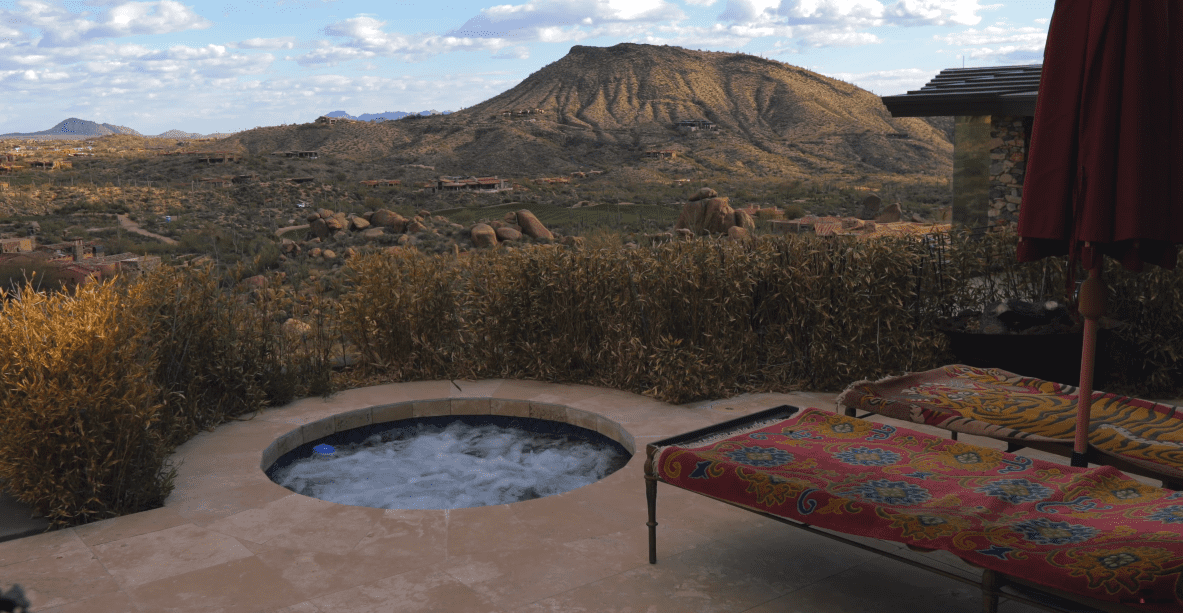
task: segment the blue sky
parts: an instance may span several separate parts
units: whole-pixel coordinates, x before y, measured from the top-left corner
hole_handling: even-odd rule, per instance
[[[68,116],[127,126],[149,135],[175,129],[204,133],[310,121],[328,111],[344,110],[354,115],[387,111],[460,110],[511,88],[534,71],[564,56],[573,45],[605,46],[633,42],[756,54],[847,81],[885,96],[919,88],[943,68],[1040,63],[1054,0],[536,0],[505,4],[476,0],[370,2],[362,0],[220,0],[216,2],[91,0],[0,0],[0,133],[44,130]]]

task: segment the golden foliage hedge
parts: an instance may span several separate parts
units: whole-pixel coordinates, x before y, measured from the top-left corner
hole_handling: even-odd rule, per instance
[[[698,239],[627,249],[610,240],[589,241],[600,249],[536,245],[518,249],[428,256],[412,250],[358,256],[344,268],[309,285],[276,283],[272,288],[245,288],[242,269],[220,276],[206,270],[162,268],[137,280],[109,282],[60,293],[37,293],[31,285],[3,298],[0,322],[0,478],[15,495],[61,527],[159,507],[171,491],[176,469],[166,470],[165,458],[202,429],[302,396],[332,391],[331,362],[352,349],[362,365],[348,377],[411,380],[518,378],[608,386],[676,403],[756,391],[840,390],[853,381],[933,368],[954,359],[935,327],[938,319],[1009,297],[1065,300],[1065,258],[1018,264],[1013,234],[961,235],[863,240],[854,237],[768,236],[752,240]],[[1127,324],[1115,330],[1118,371],[1110,390],[1146,397],[1182,396],[1183,270],[1130,273],[1109,262],[1110,315]],[[310,326],[284,330],[289,316]]]

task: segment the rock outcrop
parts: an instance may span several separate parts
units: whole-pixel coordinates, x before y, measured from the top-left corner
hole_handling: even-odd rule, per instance
[[[474,225],[470,232],[470,238],[475,247],[480,248],[489,248],[496,247],[498,243],[496,231],[489,225],[484,223],[479,223]]]
[[[516,224],[521,227],[522,234],[537,239],[553,240],[554,236],[537,218],[532,212],[526,209],[522,209],[515,214]]]

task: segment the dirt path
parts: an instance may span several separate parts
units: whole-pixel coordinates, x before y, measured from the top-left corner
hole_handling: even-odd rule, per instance
[[[131,220],[125,214],[117,214],[117,218],[124,229],[142,235],[157,239],[167,244],[174,245],[180,244],[177,240],[148,231],[140,227],[139,224]]]
[[[275,233],[277,237],[281,236],[285,233],[294,230],[303,229],[307,229],[311,226],[308,224],[304,224],[302,225],[290,226],[277,229]]]

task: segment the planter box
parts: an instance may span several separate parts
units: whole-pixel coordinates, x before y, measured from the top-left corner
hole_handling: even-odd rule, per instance
[[[950,339],[951,348],[959,363],[971,366],[987,368],[997,368],[1017,374],[1075,386],[1079,385],[1083,333],[1039,334],[1026,335],[1018,334],[986,334],[953,330],[942,326],[937,329]],[[1109,331],[1101,328],[1098,335],[1093,388],[1097,391],[1107,380],[1109,361],[1107,357]]]

